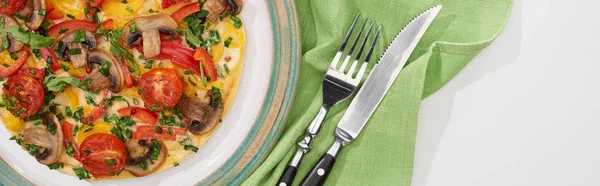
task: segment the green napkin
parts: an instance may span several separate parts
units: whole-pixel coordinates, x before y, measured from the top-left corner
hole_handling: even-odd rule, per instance
[[[444,5],[441,12],[428,30],[410,58],[407,64],[357,139],[345,147],[338,157],[335,166],[326,183],[328,185],[395,185],[408,186],[411,182],[417,122],[421,100],[438,90],[453,77],[482,50],[489,45],[502,30],[509,16],[512,5],[512,0],[298,0],[296,3],[300,22],[303,52],[300,76],[293,107],[282,135],[270,154],[258,169],[245,181],[243,185],[275,185],[287,163],[295,153],[297,141],[304,136],[306,128],[318,111],[322,100],[321,83],[324,74],[353,19],[357,12],[383,26],[382,34],[376,48],[372,62],[376,62],[387,46],[398,32],[414,17],[425,10],[438,4]],[[300,166],[294,185],[298,185],[310,169],[329,147],[334,138],[333,132],[350,101],[346,101],[332,108],[319,134],[313,142],[312,151],[306,155]]]

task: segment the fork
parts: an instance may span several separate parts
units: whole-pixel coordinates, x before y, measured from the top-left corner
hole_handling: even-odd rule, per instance
[[[368,21],[367,17],[363,23],[358,34],[344,60],[338,69],[338,63],[342,56],[358,19],[361,16],[359,12],[356,16],[328,69],[322,83],[322,90],[323,98],[322,105],[317,115],[312,121],[307,129],[307,135],[297,144],[298,148],[294,156],[288,164],[277,183],[277,186],[288,186],[292,184],[296,174],[299,165],[304,155],[310,151],[312,140],[316,137],[327,114],[330,108],[349,97],[353,94],[360,83],[370,60],[380,30],[376,33],[369,50],[358,72],[353,76],[364,49],[366,43],[373,27],[374,21],[372,21],[362,43],[354,60],[347,72],[345,70],[352,56],[356,46]]]

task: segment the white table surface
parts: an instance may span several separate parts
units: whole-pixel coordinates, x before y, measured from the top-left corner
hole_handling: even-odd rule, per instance
[[[511,16],[502,34],[442,89],[422,102],[418,128],[412,186],[580,186],[600,186],[600,0],[515,0]]]

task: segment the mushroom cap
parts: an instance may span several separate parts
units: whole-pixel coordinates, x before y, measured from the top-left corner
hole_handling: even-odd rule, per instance
[[[149,59],[158,55],[160,51],[160,33],[164,33],[168,34],[174,40],[178,35],[176,30],[178,26],[176,21],[170,16],[166,14],[162,13],[155,13],[149,15],[141,16],[133,19],[126,24],[123,29],[122,34],[124,41],[125,45],[130,48],[134,47],[136,45],[140,44],[140,39],[144,39],[143,51],[144,49],[144,56]],[[135,26],[135,30],[130,29]]]
[[[12,37],[13,36],[8,35],[7,37],[9,41],[9,45],[7,49],[10,52],[17,52],[21,50],[24,46],[24,43],[21,42]],[[4,28],[7,29],[15,25],[19,26],[15,19],[11,16],[7,15],[0,15],[0,18],[4,19]],[[0,37],[0,43],[2,43],[2,37]]]
[[[122,71],[121,65],[114,56],[102,50],[97,50],[89,54],[87,59],[90,64],[96,64],[100,66],[107,62],[110,63],[109,74],[108,78],[99,72],[99,68],[95,68],[90,72],[90,76],[92,81],[89,85],[93,92],[97,92],[106,88],[109,88],[112,92],[117,93],[121,91],[124,87],[124,75]]]
[[[43,9],[45,9],[46,5],[45,0],[28,0],[27,3],[28,4],[32,3],[33,4],[32,8],[33,8],[32,12],[30,15],[29,19],[25,22],[27,27],[32,30],[37,30],[41,25],[45,17],[45,14],[41,15],[38,13]]]
[[[228,1],[231,1],[229,0],[205,0],[207,1],[203,4],[202,5],[201,9],[204,9],[208,11],[209,13],[207,16],[207,18],[213,21],[217,19],[223,13],[227,10],[227,8],[229,5]]]
[[[82,30],[85,34],[85,41],[81,43],[74,42],[75,33],[79,32],[81,30],[72,30],[65,33],[57,38],[54,45],[57,47],[57,58],[61,60],[65,60],[69,59],[75,68],[79,68],[87,64],[87,54],[86,47],[83,46],[83,44],[87,44],[87,49],[94,50],[97,44],[94,34],[89,31],[84,31]],[[74,49],[72,48],[77,48],[81,49],[81,53],[72,55],[68,54],[69,49]]]
[[[227,0],[227,1],[229,5],[229,9],[232,15],[238,15],[241,11],[243,7],[243,3],[242,0]]]
[[[168,153],[166,145],[160,140],[156,140],[160,145],[160,149],[159,154],[156,161],[155,159],[153,164],[149,162],[150,157],[154,148],[154,144],[149,140],[136,140],[130,139],[125,144],[128,154],[127,162],[124,168],[135,176],[139,177],[147,175],[158,170],[165,161]],[[147,163],[147,169],[145,170],[141,168],[139,164],[144,161],[148,162]]]
[[[181,101],[181,110],[184,114],[187,119],[186,125],[188,129],[192,134],[199,135],[209,132],[212,128],[218,124],[221,117],[223,113],[223,109],[215,105],[212,105],[201,99],[194,97],[187,97]]]
[[[45,150],[39,153],[35,156],[38,162],[48,165],[56,162],[64,150],[63,137],[62,129],[58,119],[55,115],[49,112],[45,112],[42,116],[42,122],[47,128],[40,127],[36,127],[28,128],[23,131],[23,143],[34,145]],[[48,131],[47,127],[55,127],[55,134],[53,135]]]

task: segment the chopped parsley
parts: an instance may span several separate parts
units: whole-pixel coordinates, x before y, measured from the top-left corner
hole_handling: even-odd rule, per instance
[[[68,148],[66,148],[66,154],[71,157],[73,157],[73,156],[75,152],[75,150],[72,144],[70,142]]]
[[[144,68],[145,67],[147,69],[151,69],[153,65],[153,60],[146,60]]]
[[[82,54],[81,53],[81,49],[79,48],[70,48],[69,50],[69,54],[72,55]]]
[[[82,167],[80,168],[72,168],[74,172],[80,180],[85,179],[91,179],[90,174],[87,169],[86,169]]]
[[[76,31],[75,30],[73,42],[78,43],[82,43],[86,41],[86,36],[84,31],[80,30]]]
[[[115,165],[116,163],[114,159],[107,159],[106,162],[107,165]]]
[[[188,144],[184,145],[184,149],[188,151],[191,151],[196,153],[198,150],[198,148],[192,145],[186,145]]]
[[[225,70],[225,72],[229,74],[230,72],[230,70],[227,64],[223,64],[223,66]]]
[[[232,16],[230,17],[233,22],[234,22],[234,26],[237,28],[240,28],[242,25],[241,21],[238,17],[234,16]]]
[[[133,13],[133,9],[131,7],[127,6],[126,9],[128,12]]]
[[[46,14],[46,9],[41,9],[38,11],[38,15],[45,16]]]
[[[90,105],[97,106],[97,104],[95,102],[94,97],[90,95],[86,95],[85,97],[86,99],[86,103]]]
[[[145,161],[143,161],[139,163],[140,168],[144,169],[142,170],[147,170],[148,169],[147,164],[147,162]]]
[[[85,150],[83,151],[85,155],[87,155],[91,154],[91,150]]]
[[[71,19],[76,19],[73,15],[69,14],[66,15],[66,16]]]
[[[65,72],[70,70],[70,67],[67,65],[61,63],[60,65],[63,70],[64,72],[65,70]]]
[[[99,68],[99,72],[103,75],[107,77],[108,77],[110,73],[109,70],[111,66],[111,63],[107,61],[106,62],[102,64]]]
[[[233,38],[231,37],[227,37],[229,38],[224,41],[224,45],[225,47],[229,47]]]
[[[64,163],[60,163],[57,162],[47,165],[49,169],[53,170],[54,169],[59,169],[63,168],[64,165],[62,164]]]

